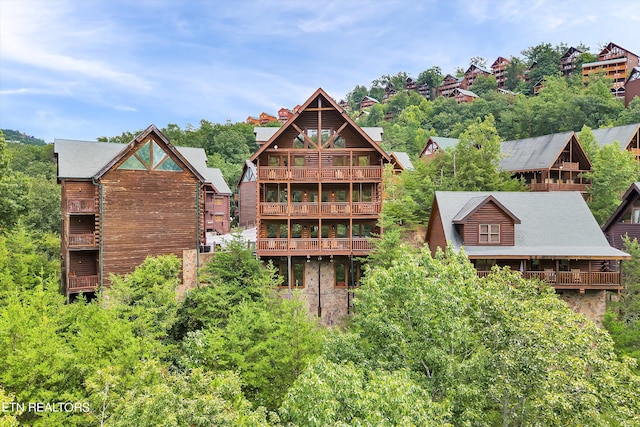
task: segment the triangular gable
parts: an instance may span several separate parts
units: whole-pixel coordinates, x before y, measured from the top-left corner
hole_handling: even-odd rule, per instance
[[[629,208],[640,195],[640,182],[634,182],[630,187],[625,193],[622,198],[622,202],[621,203],[614,212],[605,223],[602,227],[602,230],[605,231],[613,224],[617,223],[621,217],[625,215]]]
[[[493,63],[491,66],[491,68],[493,68],[502,65],[500,64],[507,62],[505,63],[510,64],[510,61],[507,59],[503,57],[499,56]]]
[[[481,208],[489,203],[492,203],[513,220],[514,224],[519,224],[521,223],[520,219],[516,216],[492,195],[489,195],[484,197],[480,196],[471,198],[459,212],[455,216],[452,222],[455,224],[463,224],[477,212]]]
[[[379,147],[367,133],[359,127],[339,105],[320,87],[303,105],[296,109],[292,117],[265,143],[253,155],[250,160],[254,162],[266,149],[270,148],[279,137],[281,135],[288,130],[296,127],[295,120],[308,109],[312,108],[313,102],[318,100],[322,96],[323,104],[327,103],[344,119],[345,124],[358,134],[368,143],[379,152],[382,157],[388,162],[391,162],[391,159],[387,153]]]
[[[431,136],[433,137],[429,137],[424,147],[419,156],[419,157],[423,157],[429,148],[430,147],[434,147],[431,152],[434,153],[436,152],[436,149],[443,150],[450,147],[454,147],[457,143],[458,139],[454,138],[440,137]]]
[[[257,180],[257,172],[255,164],[248,160],[246,160],[243,166],[243,169],[237,184],[238,187],[243,182],[252,182]]]
[[[638,56],[633,53],[626,49],[625,49],[618,45],[614,43],[610,42],[607,46],[605,46],[599,54],[598,56],[599,58],[605,56],[610,53],[614,53],[618,52],[623,56],[629,54],[634,56]]]
[[[179,162],[178,166],[190,172],[200,181],[204,183],[205,179],[191,163],[187,161],[185,157],[181,154],[157,128],[155,125],[151,125],[140,133],[129,142],[123,150],[104,166],[93,178],[99,179],[123,159],[127,158],[126,162],[139,147],[143,143],[150,139],[157,143],[159,142],[158,146],[166,153],[171,153],[177,158]],[[156,138],[149,138],[153,135]]]

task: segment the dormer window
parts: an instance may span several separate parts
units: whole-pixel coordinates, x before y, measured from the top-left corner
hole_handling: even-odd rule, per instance
[[[479,224],[479,244],[500,244],[500,224]]]

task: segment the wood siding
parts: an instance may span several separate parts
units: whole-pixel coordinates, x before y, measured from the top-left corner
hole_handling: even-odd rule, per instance
[[[640,224],[626,223],[617,223],[610,226],[606,233],[608,239],[611,246],[624,251],[624,245],[622,239],[623,236],[626,235],[632,240],[636,237],[640,241]]]
[[[105,174],[101,180],[104,189],[103,250],[102,258],[104,271],[116,274],[129,273],[147,257],[165,254],[174,254],[180,258],[184,249],[197,249],[199,245],[198,224],[202,217],[196,206],[196,199],[199,185],[197,180],[190,172],[141,171],[113,169]]]
[[[239,227],[245,227],[256,225],[257,215],[257,181],[246,181],[240,183],[238,186],[239,200]]]
[[[514,227],[513,220],[501,209],[491,201],[480,208],[468,219],[463,228],[463,241],[465,246],[471,246],[482,245],[479,241],[479,224],[500,224],[500,243],[489,243],[486,245],[497,246],[514,246]]]

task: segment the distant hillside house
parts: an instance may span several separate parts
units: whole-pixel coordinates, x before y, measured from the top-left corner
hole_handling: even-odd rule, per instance
[[[264,112],[262,112],[259,117],[251,116],[248,117],[245,122],[249,124],[259,125],[263,125],[274,122],[278,121],[278,118],[274,116]]]
[[[495,77],[498,89],[504,88],[506,85],[506,81],[507,75],[506,70],[507,66],[511,64],[511,61],[503,57],[499,56],[493,63],[491,66],[491,71]]]
[[[628,254],[611,247],[579,192],[446,192],[436,191],[434,198],[426,239],[432,252],[449,244],[457,251],[463,250],[477,269],[480,276],[486,276],[494,265],[508,266],[514,271],[520,271],[525,278],[535,278],[547,282],[576,311],[597,322],[601,321],[606,308],[607,291],[617,292],[622,289],[619,262],[631,258]]]
[[[360,108],[361,110],[372,107],[374,105],[379,103],[379,101],[369,96],[365,96],[360,102]]]
[[[563,55],[560,60],[560,65],[562,73],[564,77],[570,77],[575,70],[576,66],[576,61],[583,52],[574,47],[570,47]]]
[[[279,110],[278,111],[278,121],[283,124],[293,115],[292,111],[284,107]]]
[[[436,153],[440,151],[450,147],[454,147],[458,142],[458,138],[452,138],[432,136],[427,141],[424,147],[419,156],[421,158],[425,159],[429,159],[433,157]]]
[[[468,103],[473,101],[479,98],[475,93],[469,90],[462,89],[457,87],[448,97],[453,98],[459,103]]]
[[[54,150],[58,167],[57,177],[61,186],[62,234],[61,244],[63,289],[68,298],[79,293],[92,293],[109,284],[108,274],[122,275],[130,273],[149,256],[172,254],[183,260],[183,286],[195,286],[195,267],[206,238],[207,231],[221,233],[229,232],[229,200],[231,193],[219,170],[206,167],[206,154],[202,148],[174,147],[155,126],[151,125],[127,144],[121,144],[55,139]]]
[[[482,68],[475,65],[471,65],[466,71],[460,83],[460,89],[467,90],[471,90],[477,78],[482,75],[487,76],[492,75],[491,71]]]
[[[590,63],[586,63],[582,65],[582,72],[583,82],[587,83],[592,74],[600,73],[612,80],[611,92],[616,97],[625,99],[625,81],[634,68],[640,65],[638,55],[631,52],[613,43],[609,43],[598,55],[598,61]]]
[[[438,96],[449,97],[455,89],[460,87],[462,79],[454,76],[448,73],[444,78],[438,90]]]

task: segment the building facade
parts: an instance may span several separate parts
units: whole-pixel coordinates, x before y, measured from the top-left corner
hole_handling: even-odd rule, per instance
[[[109,285],[109,274],[123,275],[131,272],[149,256],[172,254],[183,260],[187,257],[197,258],[206,240],[206,231],[209,226],[224,231],[225,222],[223,218],[218,225],[204,213],[207,205],[217,206],[216,200],[221,200],[222,207],[219,212],[228,214],[230,192],[224,181],[218,183],[219,171],[206,169],[206,155],[202,149],[186,147],[175,148],[153,124],[127,144],[119,144],[55,139],[54,150],[58,166],[58,181],[61,186],[62,235],[61,244],[62,268],[62,288],[69,299],[79,293],[93,293]]]
[[[318,89],[294,114],[249,160],[255,167],[256,180],[252,190],[247,182],[246,188],[256,196],[256,253],[262,260],[274,262],[283,278],[281,288],[284,294],[297,289],[303,294],[311,312],[318,315],[324,324],[335,324],[348,314],[352,296],[351,289],[359,283],[360,265],[357,258],[368,254],[372,247],[372,238],[382,231],[376,226],[382,203],[382,174],[384,166],[392,163],[391,157],[381,149],[371,136],[356,124],[340,106],[322,90]],[[245,166],[245,172],[250,173],[253,167]],[[240,201],[244,197],[241,188]]]

